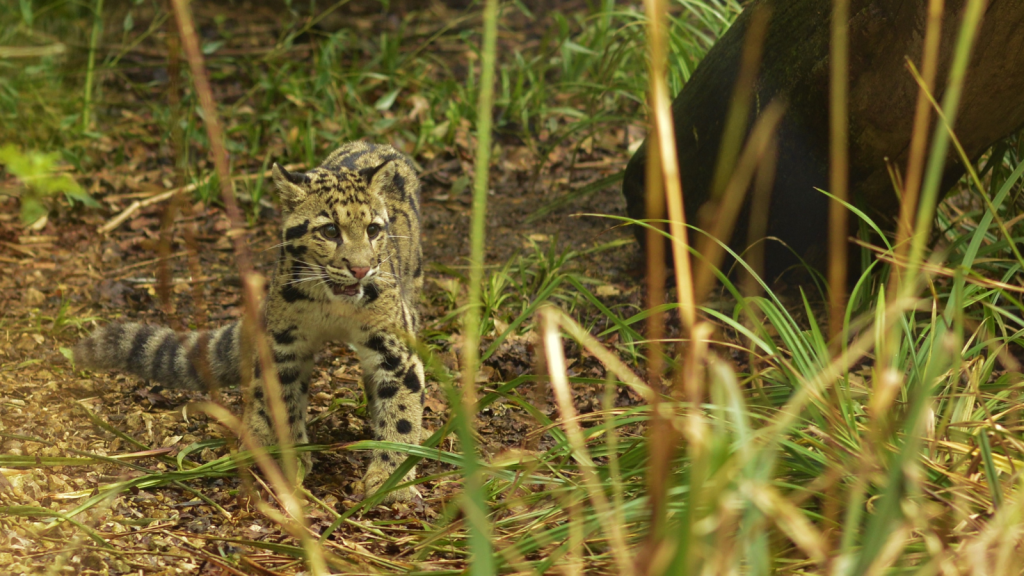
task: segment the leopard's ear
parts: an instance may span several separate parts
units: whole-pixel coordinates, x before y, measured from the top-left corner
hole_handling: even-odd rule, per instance
[[[273,179],[279,191],[280,197],[285,209],[289,211],[293,210],[306,199],[308,193],[306,188],[310,180],[307,174],[299,172],[289,172],[275,162],[272,167]]]
[[[374,167],[361,170],[360,173],[366,182],[371,191],[380,192],[382,188],[391,185],[394,180],[397,173],[397,163],[391,160],[388,160]]]

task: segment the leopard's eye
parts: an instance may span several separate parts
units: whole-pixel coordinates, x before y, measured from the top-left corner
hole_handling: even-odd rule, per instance
[[[378,224],[372,222],[367,228],[367,232],[368,238],[372,240],[377,237],[380,232],[382,227]]]
[[[338,238],[340,234],[338,228],[333,224],[329,224],[320,228],[320,233],[325,237],[330,239],[334,239]]]

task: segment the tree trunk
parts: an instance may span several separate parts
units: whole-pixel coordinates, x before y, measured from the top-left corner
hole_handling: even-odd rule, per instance
[[[777,174],[770,200],[767,235],[777,237],[812,265],[824,269],[827,253],[828,199],[814,188],[828,189],[829,147],[829,44],[832,0],[755,0],[706,56],[672,104],[687,221],[708,229],[708,221],[697,221],[701,206],[708,201],[722,134],[753,6],[765,6],[770,15],[751,118],[775,99],[786,102],[785,116],[779,130]],[[920,68],[927,4],[924,0],[850,0],[849,145],[851,199],[885,230],[893,231],[900,204],[886,166],[887,159],[902,172],[906,167],[918,86],[904,63],[907,56]],[[1024,0],[990,0],[971,57],[955,131],[969,157],[977,158],[994,143],[1024,127]],[[965,1],[947,0],[942,29],[936,96],[941,102]],[[628,163],[623,188],[630,217],[645,218],[644,197],[646,142]],[[765,270],[772,277],[798,261],[792,252],[777,241],[766,243]],[[730,244],[741,251],[758,238],[746,238],[751,198],[748,193]],[[952,146],[945,170],[942,191],[948,190],[965,171]]]

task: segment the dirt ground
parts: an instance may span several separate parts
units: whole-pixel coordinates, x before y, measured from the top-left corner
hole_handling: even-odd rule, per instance
[[[102,173],[74,175],[104,204],[103,210],[56,208],[42,228],[26,231],[19,222],[17,200],[7,199],[0,207],[0,453],[33,458],[108,457],[107,462],[88,465],[18,466],[3,469],[0,479],[0,505],[67,511],[108,484],[171,469],[176,455],[193,444],[225,438],[225,430],[188,405],[208,398],[203,394],[166,390],[125,375],[74,372],[62,353],[98,323],[118,319],[176,325],[219,325],[239,316],[241,302],[234,257],[224,233],[229,224],[222,209],[189,199],[191,217],[179,215],[170,230],[170,298],[165,304],[158,295],[157,262],[161,220],[170,203],[163,202],[144,207],[107,235],[96,230],[136,200],[151,197],[172,172],[170,166],[143,171],[129,165],[112,165]],[[237,475],[147,489],[134,488],[75,517],[115,546],[106,550],[66,523],[52,529],[49,518],[0,517],[0,572],[29,572],[52,566],[78,574],[135,573],[229,574],[223,557],[245,556],[240,565],[260,575],[294,571],[293,557],[251,542],[296,544],[256,508]],[[631,235],[610,220],[573,215],[578,213],[625,214],[617,183],[526,226],[526,217],[557,194],[620,171],[628,158],[626,133],[619,132],[568,162],[574,149],[567,147],[537,175],[531,153],[511,141],[499,145],[491,177],[493,189],[488,199],[488,262],[498,266],[535,245],[580,251]],[[383,506],[352,518],[333,533],[328,544],[334,552],[383,570],[380,557],[403,569],[460,569],[463,556],[402,546],[436,520],[454,514],[448,503],[460,487],[460,476],[439,476],[421,487],[423,499],[410,505]],[[470,150],[456,149],[418,160],[423,167],[423,245],[429,268],[424,306],[426,329],[445,330],[438,320],[448,311],[437,294],[453,279],[443,271],[461,269],[469,252],[469,190],[453,195],[452,182],[465,172]],[[334,345],[319,354],[310,392],[313,442],[332,445],[370,438],[369,427],[356,411],[361,399],[357,359],[345,345]],[[339,448],[319,453],[304,486],[327,507],[342,512],[360,499],[353,486],[365,467],[364,455]],[[639,250],[632,244],[579,257],[573,267],[603,286],[608,305],[640,306],[641,296],[633,273]],[[540,427],[528,414],[499,402],[479,415],[478,432],[486,458],[520,446]],[[482,392],[519,374],[533,372],[535,360],[525,346],[505,346],[487,363],[480,384]],[[279,233],[277,215],[269,203],[246,237],[260,270],[270,273]],[[439,428],[448,416],[444,393],[434,385],[428,395],[424,423],[428,433]],[[186,456],[195,463],[210,462],[229,452],[216,442],[199,447]],[[325,508],[312,505],[308,518],[317,534],[335,519]],[[239,391],[222,391],[219,400],[237,415],[241,412]],[[452,467],[425,460],[418,471],[421,476],[450,472]],[[579,410],[593,410],[600,395],[581,392]],[[184,233],[193,227],[198,253],[191,258]],[[600,378],[604,373],[584,360],[580,372]],[[552,402],[542,401],[539,409],[555,417]]]

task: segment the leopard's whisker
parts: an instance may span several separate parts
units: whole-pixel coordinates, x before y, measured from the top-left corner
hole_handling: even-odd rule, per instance
[[[289,240],[269,247],[262,250],[261,252],[264,252],[269,251],[276,248],[293,244],[296,240]]]
[[[291,285],[308,282],[316,280],[321,280],[326,281],[327,279],[322,276],[309,276],[311,277],[306,277],[298,279],[293,280],[283,283],[283,285]]]

